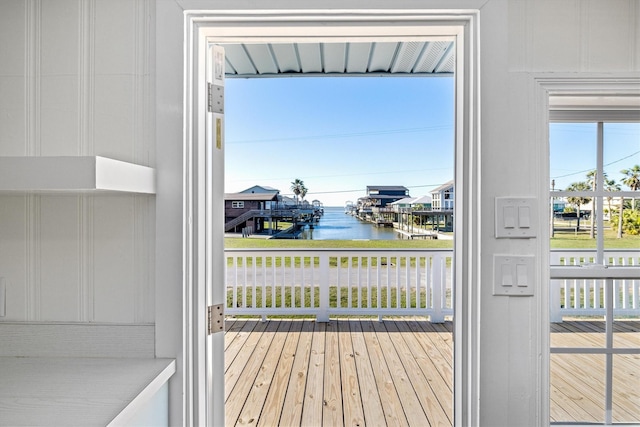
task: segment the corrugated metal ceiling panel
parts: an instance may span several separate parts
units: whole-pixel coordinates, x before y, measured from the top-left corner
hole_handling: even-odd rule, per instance
[[[228,77],[253,77],[282,75],[329,74],[416,74],[424,75],[443,74],[452,74],[455,67],[455,59],[453,41],[404,41],[403,42],[345,43],[293,43],[271,44],[225,44]]]

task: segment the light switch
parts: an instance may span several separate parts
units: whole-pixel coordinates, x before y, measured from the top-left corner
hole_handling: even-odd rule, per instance
[[[502,286],[506,286],[508,287],[513,286],[513,276],[512,269],[510,264],[502,264],[501,269],[502,267]]]
[[[518,226],[521,228],[530,228],[531,221],[530,220],[530,210],[529,206],[519,206],[518,209]]]
[[[534,294],[535,280],[535,256],[531,255],[494,255],[494,278],[493,295],[516,296],[531,296]]]
[[[516,211],[514,207],[512,206],[505,206],[504,209],[504,227],[507,228],[515,228],[516,226]]]
[[[537,220],[537,199],[532,197],[497,197],[495,200],[495,236],[498,238],[532,238],[536,237],[538,231]]]
[[[525,264],[516,264],[516,282],[518,287],[527,287],[528,285],[528,280],[527,265]]]

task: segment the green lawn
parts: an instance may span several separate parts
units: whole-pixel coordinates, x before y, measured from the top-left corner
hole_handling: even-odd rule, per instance
[[[253,248],[257,249],[266,248],[327,248],[332,249],[355,248],[376,248],[387,249],[391,248],[406,249],[422,248],[443,249],[453,248],[453,240],[430,240],[426,239],[404,240],[373,240],[367,241],[345,240],[261,239],[257,238],[225,238],[225,248]],[[556,232],[555,237],[550,240],[551,249],[596,249],[596,240],[589,238],[589,231],[582,231],[576,235],[574,232]],[[614,231],[609,230],[605,232],[605,249],[640,249],[640,236],[624,235],[622,239],[617,239]]]
[[[225,248],[250,248],[254,249],[267,248],[328,248],[332,249],[355,248],[377,248],[386,249],[390,248],[407,249],[421,248],[446,249],[453,248],[453,240],[433,240],[425,239],[403,240],[319,240],[293,239],[277,239],[243,238],[227,237],[225,240]]]
[[[584,229],[577,234],[572,231],[555,232],[555,236],[551,239],[550,244],[552,249],[596,249],[596,239],[590,238],[588,229]],[[608,229],[604,233],[605,240],[604,245],[605,249],[640,249],[640,236],[628,235],[623,235],[623,238],[617,239],[615,231]]]

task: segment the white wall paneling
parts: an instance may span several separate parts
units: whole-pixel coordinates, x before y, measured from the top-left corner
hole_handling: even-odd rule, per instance
[[[89,358],[153,358],[155,354],[154,324],[112,324],[52,322],[3,322],[0,326],[0,357],[27,357],[50,358],[68,357]]]
[[[35,321],[40,320],[86,322],[150,322],[154,321],[155,197],[142,195],[102,195],[101,190],[155,193],[155,172],[148,167],[155,163],[151,63],[153,56],[152,14],[155,8],[154,1],[59,0],[54,1],[2,1],[0,17],[0,131],[0,199],[0,276],[4,277],[7,288],[7,316],[0,321]]]

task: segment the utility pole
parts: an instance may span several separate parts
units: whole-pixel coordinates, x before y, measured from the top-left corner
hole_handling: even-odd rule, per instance
[[[554,219],[555,215],[554,208],[554,199],[555,181],[553,178],[551,181],[551,187],[550,208],[550,237],[553,238],[555,229],[554,224]]]

